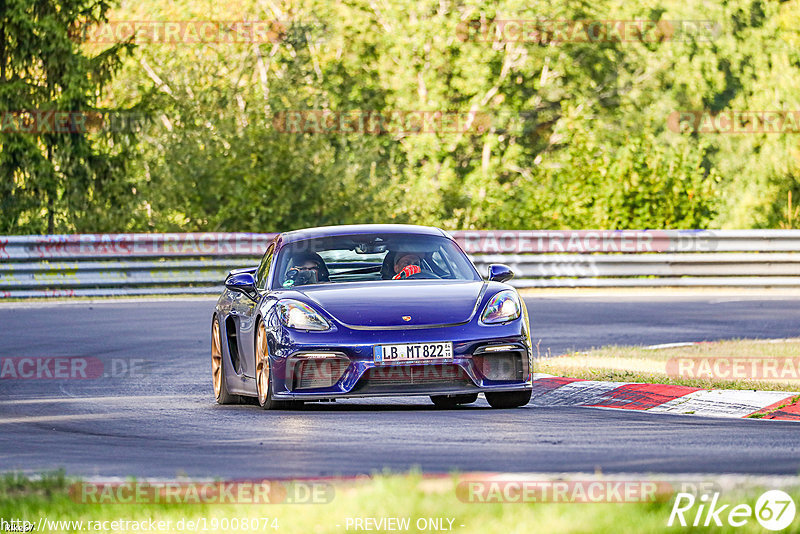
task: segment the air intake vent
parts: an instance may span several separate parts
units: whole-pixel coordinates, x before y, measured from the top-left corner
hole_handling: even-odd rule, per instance
[[[323,388],[327,388],[336,384],[348,368],[349,360],[342,358],[325,358],[323,359],[314,359],[302,360],[297,363],[295,367],[293,386],[293,390]]]
[[[365,374],[362,380],[371,386],[435,384],[449,385],[458,384],[471,384],[466,373],[460,366],[453,364],[443,365],[408,365],[386,366],[371,368]]]
[[[473,360],[478,371],[485,379],[493,381],[521,381],[525,380],[527,363],[523,357],[522,351],[504,351],[502,352],[486,353],[473,356]]]

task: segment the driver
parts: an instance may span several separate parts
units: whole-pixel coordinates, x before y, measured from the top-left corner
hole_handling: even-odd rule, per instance
[[[327,281],[328,276],[324,261],[317,253],[306,253],[295,256],[290,264],[291,266],[287,271],[285,277],[284,287],[288,287],[312,284]]]
[[[419,254],[411,252],[401,252],[396,255],[393,266],[394,274],[393,279],[404,279],[421,272],[421,257]]]

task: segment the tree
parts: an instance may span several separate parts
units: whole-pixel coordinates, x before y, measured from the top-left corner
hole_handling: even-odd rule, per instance
[[[708,115],[735,110],[800,110],[800,56],[796,31],[800,1],[732,0],[696,3],[674,0],[658,2],[502,0],[492,3],[470,0],[327,1],[247,0],[231,3],[202,0],[143,0],[123,3],[113,16],[118,20],[159,21],[281,21],[277,39],[259,42],[149,43],[127,59],[109,87],[110,102],[119,107],[145,101],[158,118],[140,134],[132,159],[118,162],[122,171],[85,205],[61,203],[70,228],[119,231],[284,230],[310,225],[362,222],[413,222],[454,228],[632,228],[776,227],[785,217],[788,191],[800,198],[800,158],[794,133],[730,135],[671,130],[668,117],[681,110],[702,110]],[[401,110],[477,112],[488,118],[485,129],[422,134],[286,133],[275,127],[275,117],[292,109],[331,112],[370,110],[386,114]],[[658,21],[658,30],[639,38],[634,24],[626,26],[622,40],[590,38],[579,29],[566,40],[516,42],[513,32],[493,34],[502,20],[543,20],[557,26],[565,21]],[[28,182],[18,177],[16,204],[26,205],[29,231],[49,213],[34,195],[25,196]],[[99,145],[113,156],[129,145]]]
[[[3,117],[0,137],[0,233],[50,233],[71,231],[111,229],[126,218],[125,202],[133,190],[125,184],[128,131],[108,132],[109,113],[118,111],[98,107],[102,92],[120,65],[125,52],[131,49],[131,44],[119,43],[89,56],[82,45],[87,35],[77,30],[85,25],[105,22],[111,4],[106,0],[0,0],[0,109]]]

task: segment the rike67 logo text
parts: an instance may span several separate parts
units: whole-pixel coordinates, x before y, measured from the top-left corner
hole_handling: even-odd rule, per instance
[[[667,526],[721,527],[725,524],[734,527],[740,527],[745,525],[754,517],[763,528],[772,531],[780,531],[791,525],[795,517],[796,511],[795,504],[791,496],[781,490],[770,490],[761,495],[757,500],[754,508],[747,504],[732,505],[719,503],[720,493],[704,494],[697,497],[690,493],[678,493],[668,520]]]

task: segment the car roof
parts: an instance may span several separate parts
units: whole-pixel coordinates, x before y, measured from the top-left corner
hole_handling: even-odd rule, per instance
[[[435,227],[400,224],[361,224],[359,225],[350,225],[328,226],[303,229],[283,233],[279,236],[279,240],[284,244],[309,239],[334,236],[381,233],[379,234],[412,234],[450,237],[442,230]]]

